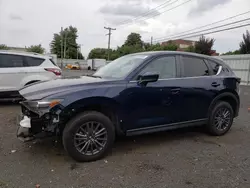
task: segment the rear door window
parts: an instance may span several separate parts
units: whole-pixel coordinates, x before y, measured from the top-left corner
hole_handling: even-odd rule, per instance
[[[25,60],[26,58],[26,62],[27,66],[40,66],[45,60],[41,58],[31,57],[26,57]]]
[[[20,55],[4,54],[0,54],[0,68],[8,68],[23,67],[24,65],[24,57]]]
[[[190,56],[182,56],[183,66],[183,71],[184,77],[193,77],[208,76],[209,74],[209,70],[203,59]]]

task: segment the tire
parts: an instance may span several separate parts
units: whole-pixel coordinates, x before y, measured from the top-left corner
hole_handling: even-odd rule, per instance
[[[232,125],[234,117],[234,112],[231,106],[228,102],[220,101],[216,103],[216,104],[213,108],[210,113],[208,122],[207,127],[208,132],[212,135],[217,136],[221,136],[227,133],[230,129]],[[221,119],[223,119],[222,122],[221,124]],[[224,112],[224,116],[223,114]]]
[[[71,120],[67,123],[63,132],[62,138],[64,147],[67,153],[75,160],[79,162],[84,162],[95,161],[100,159],[107,155],[112,148],[114,142],[115,136],[115,129],[110,119],[103,114],[95,111],[88,111],[90,112],[85,112],[78,115]]]

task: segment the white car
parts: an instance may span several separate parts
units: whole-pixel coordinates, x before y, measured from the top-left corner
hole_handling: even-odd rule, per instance
[[[52,59],[52,57],[34,53],[19,52],[7,51],[0,51],[0,100],[13,100],[19,97],[19,90],[25,86],[33,83],[41,81],[46,81],[61,78],[61,70]]]

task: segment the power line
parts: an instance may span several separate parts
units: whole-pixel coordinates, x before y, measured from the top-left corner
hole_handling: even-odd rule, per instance
[[[250,11],[245,12],[240,14],[238,14],[234,16],[229,17],[225,19],[221,20],[205,25],[193,28],[193,29],[188,30],[175,34],[169,36],[167,37],[171,37],[173,36],[182,34],[192,31],[199,29],[205,28],[212,25],[216,25],[215,24],[223,22],[237,17],[250,13]],[[159,37],[161,38],[157,38],[154,40],[159,40],[164,38],[166,37]]]
[[[155,14],[151,16],[146,18],[146,19],[141,20],[139,21],[144,21],[149,19],[152,18],[153,18],[162,14],[166,12],[170,11],[179,7],[193,0],[188,0],[176,6],[166,10],[160,13],[155,13]],[[133,23],[127,23],[129,24],[125,24],[121,25],[123,26],[127,25],[125,26],[130,25]],[[179,0],[174,1],[176,2]]]
[[[223,29],[210,32],[205,33],[201,33],[194,35],[192,35],[182,38],[185,39],[196,37],[198,36],[211,34],[221,32],[235,29],[243,27],[248,26],[250,25],[250,23],[247,23],[247,24],[236,26]],[[176,38],[175,36],[174,40]]]
[[[161,40],[157,39],[153,41],[155,42],[161,41],[163,40],[167,40],[173,38],[181,38],[187,36],[185,35],[196,34],[202,32],[203,32],[216,29],[219,28],[231,25],[238,23],[243,22],[250,20],[250,18],[245,18],[247,19],[240,20],[233,22],[221,25],[211,28],[198,31],[190,33],[179,35],[175,35],[171,37],[172,36],[170,36],[166,38],[160,39]]]
[[[108,59],[109,61],[110,53],[110,45],[111,33],[112,35],[111,30],[116,30],[116,28],[106,27],[103,28],[106,29],[109,31],[108,34],[105,35],[108,35]]]
[[[123,25],[132,21],[136,20],[140,18],[142,18],[146,16],[151,14],[152,13],[156,13],[153,11],[159,10],[176,2],[180,0],[176,0],[175,2],[169,3],[169,2],[173,0],[169,0],[167,1],[166,1],[158,6],[149,10],[150,11],[144,12],[144,13],[140,15],[135,17],[136,18],[131,19],[128,19],[124,21],[117,25]]]

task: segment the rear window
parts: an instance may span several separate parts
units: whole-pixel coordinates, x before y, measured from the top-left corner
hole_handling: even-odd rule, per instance
[[[24,60],[23,56],[18,55],[6,54],[0,54],[0,68],[7,68],[22,67],[24,66]]]
[[[53,65],[58,66],[53,60],[54,59],[49,59]]]
[[[26,60],[27,66],[40,66],[44,61],[44,59],[40,58],[30,57],[26,57]]]

